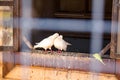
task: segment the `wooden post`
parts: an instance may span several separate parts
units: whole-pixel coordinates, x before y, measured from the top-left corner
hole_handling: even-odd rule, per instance
[[[113,0],[112,14],[112,21],[111,34],[111,46],[110,53],[110,57],[113,58],[115,57],[115,55],[117,48],[116,44],[117,40],[117,31],[118,23],[117,25],[118,17],[118,7],[117,6],[118,0]]]
[[[20,27],[19,29],[20,25],[20,0],[14,0],[14,4],[13,9],[14,10],[13,13],[13,18],[14,16],[13,23],[14,28],[13,31],[13,40],[14,44],[13,42],[14,47],[14,51],[18,51],[20,47],[19,48],[20,44]]]

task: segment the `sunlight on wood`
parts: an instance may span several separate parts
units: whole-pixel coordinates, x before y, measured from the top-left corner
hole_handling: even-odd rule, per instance
[[[26,80],[97,80],[95,79],[100,80],[118,80],[115,75],[111,74],[95,73],[88,72],[82,71],[71,70],[59,69],[52,68],[38,67],[29,67],[21,66],[17,65],[10,73],[9,72],[7,76],[6,74],[6,78],[13,79],[18,79],[23,80],[21,79]]]

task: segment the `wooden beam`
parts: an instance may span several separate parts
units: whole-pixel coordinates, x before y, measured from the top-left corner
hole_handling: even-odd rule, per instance
[[[107,44],[99,53],[101,55],[103,55],[110,49],[111,43]]]

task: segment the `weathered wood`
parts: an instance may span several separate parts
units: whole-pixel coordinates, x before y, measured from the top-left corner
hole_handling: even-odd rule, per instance
[[[112,21],[111,34],[111,42],[110,55],[111,58],[115,58],[115,55],[117,47],[116,45],[117,39],[117,31],[118,23],[117,25],[118,17],[118,7],[116,5],[118,2],[118,0],[113,0],[112,14]]]
[[[13,21],[13,46],[14,44],[13,48],[14,46],[14,51],[19,51],[20,47],[20,27],[19,29],[20,25],[20,0],[14,0],[13,13],[13,18],[14,16]]]
[[[96,72],[111,73],[115,73],[115,59],[103,59],[103,62],[106,64],[104,65],[97,60],[88,56],[87,54],[79,53],[71,53],[67,52],[61,53],[54,52],[50,53],[52,52],[39,51],[39,53],[38,53],[22,52],[16,55],[15,56],[15,64],[18,64],[32,66],[38,66],[49,67],[58,68],[67,69],[80,70],[87,71]]]
[[[120,23],[120,7],[118,7],[118,26],[117,39],[117,50],[116,54],[120,54],[120,26],[119,21]],[[120,0],[119,0],[118,4],[120,4]]]

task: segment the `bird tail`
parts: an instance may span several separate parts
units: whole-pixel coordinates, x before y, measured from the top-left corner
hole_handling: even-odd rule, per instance
[[[34,45],[33,49],[40,47],[38,45]]]
[[[67,42],[65,43],[68,45],[73,45]]]

